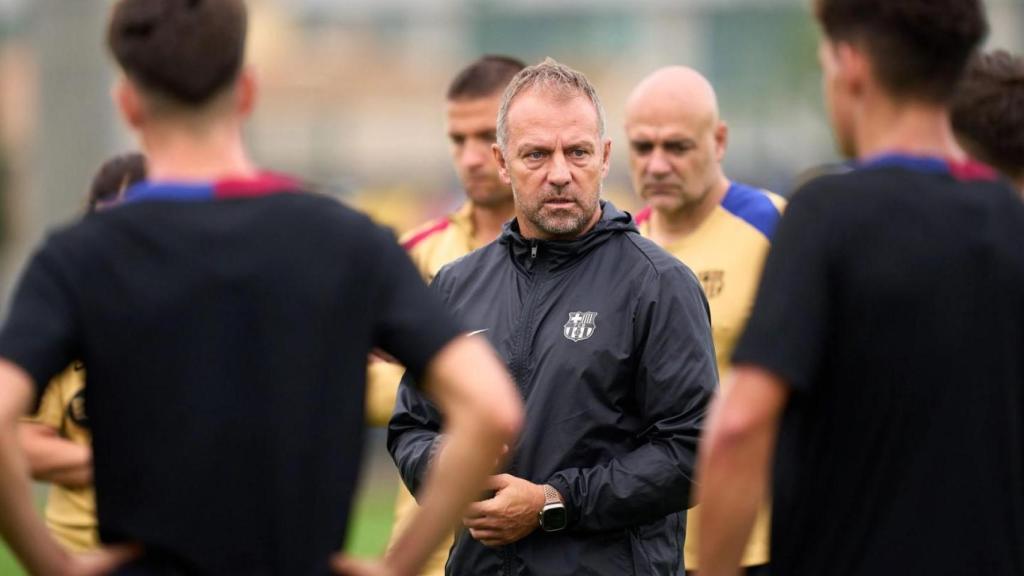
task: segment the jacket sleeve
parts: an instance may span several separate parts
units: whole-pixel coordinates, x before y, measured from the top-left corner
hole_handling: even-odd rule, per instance
[[[442,420],[439,410],[413,385],[410,374],[406,373],[399,386],[394,411],[388,425],[387,438],[387,447],[398,469],[403,482],[409,491],[416,496],[426,474],[433,450],[434,443],[438,441]]]
[[[569,517],[569,526],[575,530],[592,532],[614,530],[645,524],[692,506],[690,495],[699,437],[708,407],[717,385],[717,372],[707,302],[696,278],[684,266],[673,266],[647,281],[641,292],[634,318],[634,352],[638,359],[635,377],[635,401],[643,423],[633,451],[599,466],[561,470],[547,480],[563,497]]]
[[[410,493],[416,496],[425,477],[434,449],[434,444],[438,442],[443,421],[440,411],[422,392],[410,373],[406,372],[399,385],[392,415],[387,427],[387,447],[398,469],[403,482]],[[447,294],[444,288],[444,268],[432,282],[431,287],[447,303]]]

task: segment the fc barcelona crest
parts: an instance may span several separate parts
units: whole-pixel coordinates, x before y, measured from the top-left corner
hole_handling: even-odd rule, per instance
[[[596,330],[596,317],[599,315],[595,312],[585,312],[577,311],[569,314],[569,320],[564,326],[563,334],[568,339],[574,342],[582,341],[590,338]]]
[[[702,284],[706,297],[710,299],[720,295],[724,288],[724,270],[708,270],[700,273],[699,278]]]

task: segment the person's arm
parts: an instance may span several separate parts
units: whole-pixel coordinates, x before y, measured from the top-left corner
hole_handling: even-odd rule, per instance
[[[426,389],[445,415],[444,434],[444,450],[429,469],[424,485],[418,491],[419,509],[393,547],[389,561],[397,570],[397,574],[413,574],[457,523],[467,505],[478,498],[505,445],[514,443],[522,421],[522,406],[517,392],[501,361],[486,342],[480,338],[470,337],[459,339],[448,345],[428,373]]]
[[[382,427],[387,426],[396,404],[396,397],[405,368],[399,364],[372,354],[367,367],[367,387],[366,414],[367,426]]]
[[[732,357],[735,367],[716,405],[702,448],[700,465],[701,521],[699,560],[702,575],[736,574],[757,507],[768,493],[770,465],[774,455],[781,417],[791,396],[813,390],[817,368],[827,351],[832,270],[831,256],[834,235],[843,231],[828,219],[835,197],[832,184],[843,177],[825,177],[809,183],[794,195],[778,227],[766,264],[752,313]]]
[[[32,381],[24,371],[8,361],[0,359],[0,533],[29,573],[37,575],[97,575],[107,573],[134,556],[137,550],[130,547],[108,548],[86,556],[72,556],[55,541],[34,508],[27,463],[19,445],[17,431],[19,419],[30,407],[34,392]]]
[[[774,374],[753,366],[737,366],[730,373],[729,381],[723,384],[721,394],[714,404],[706,433],[701,443],[698,484],[701,536],[699,544],[700,576],[735,576],[759,507],[768,493],[770,464],[774,453],[779,421],[789,396],[789,388]]]
[[[83,372],[73,367],[69,367],[50,383],[43,394],[37,410],[31,417],[23,418],[19,428],[19,437],[22,448],[27,458],[31,474],[35,480],[57,484],[70,488],[84,487],[92,483],[91,449],[87,444],[75,442],[60,434],[61,427],[69,424],[67,418],[69,395],[81,390]]]
[[[431,467],[425,483],[418,491],[420,506],[382,564],[367,566],[341,560],[334,566],[344,573],[414,575],[456,524],[467,504],[478,497],[504,445],[514,443],[522,421],[522,404],[513,382],[493,349],[480,337],[463,337],[436,294],[426,287],[404,252],[391,240],[378,242],[372,255],[378,281],[374,291],[380,299],[374,303],[380,315],[374,344],[406,366],[413,380],[422,383],[423,389],[444,414],[445,449],[443,454]]]
[[[576,468],[559,471],[547,481],[563,498],[569,518],[569,529],[592,532],[610,531],[644,524],[690,507],[690,494],[698,440],[707,410],[717,384],[716,364],[706,300],[696,278],[684,267],[673,267],[650,279],[639,299],[634,332],[638,361],[634,396],[644,427],[637,435],[637,447],[631,452],[591,468]]]
[[[414,497],[418,495],[421,486],[424,482],[430,462],[440,448],[440,435],[443,422],[441,412],[423,394],[415,389],[411,377],[407,375],[400,384],[394,408],[394,412],[388,425],[387,440],[387,447],[406,487]]]
[[[92,469],[91,450],[88,445],[79,444],[60,436],[57,430],[50,426],[35,422],[23,421],[18,424],[18,438],[27,460],[31,476],[38,481],[53,483],[70,488],[86,487],[92,483]]]

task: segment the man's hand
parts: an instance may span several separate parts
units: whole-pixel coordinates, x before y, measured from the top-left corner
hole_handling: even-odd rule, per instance
[[[487,488],[497,491],[493,498],[472,504],[467,510],[463,522],[472,537],[488,547],[496,547],[511,544],[527,536],[539,526],[539,515],[545,503],[543,486],[506,474],[489,478]]]
[[[111,573],[116,569],[139,556],[141,548],[137,546],[125,545],[117,545],[102,548],[94,551],[70,556],[67,569],[63,573],[69,576],[101,576]]]

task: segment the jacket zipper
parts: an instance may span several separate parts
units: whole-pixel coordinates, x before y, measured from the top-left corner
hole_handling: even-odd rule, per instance
[[[523,379],[525,375],[525,344],[532,330],[532,310],[535,304],[537,288],[539,284],[538,275],[533,269],[536,264],[538,252],[538,245],[537,240],[531,240],[530,257],[526,264],[529,272],[529,277],[526,300],[523,307],[521,324],[515,338],[512,353],[512,374],[516,382],[521,384],[521,392],[527,392],[526,383]]]
[[[538,242],[531,240],[530,255],[526,268],[530,272],[527,298],[523,307],[521,325],[513,345],[512,356],[512,375],[524,397],[528,391],[525,380],[526,364],[525,357],[526,353],[525,349],[529,336],[533,331],[532,322],[532,314],[536,299],[536,294],[539,282],[536,274],[533,269],[536,263],[538,252]],[[502,569],[503,576],[513,576],[513,563],[515,555],[512,544],[501,549]],[[513,460],[511,473],[515,472],[515,464]]]

